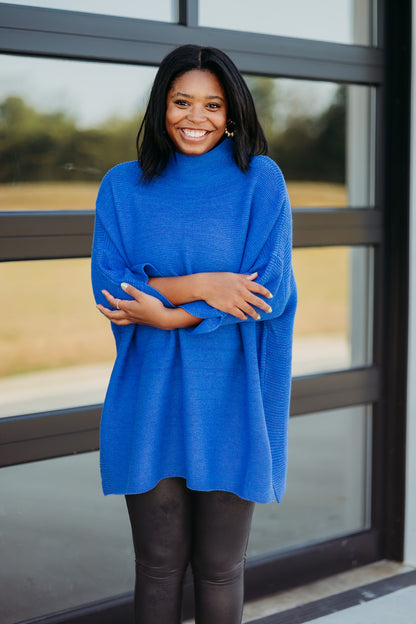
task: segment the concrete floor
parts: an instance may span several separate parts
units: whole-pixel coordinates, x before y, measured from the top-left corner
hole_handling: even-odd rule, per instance
[[[326,579],[305,585],[298,588],[278,593],[263,599],[247,603],[244,608],[243,622],[247,623],[312,602],[390,577],[394,575],[409,571],[414,568],[396,562],[386,561],[381,561],[376,563],[347,572],[332,576]],[[397,604],[399,600],[401,612],[407,615],[407,619],[403,619],[403,624],[412,624],[416,619],[416,588],[407,588],[395,593],[343,611],[313,620],[314,624],[374,624],[401,624],[402,620],[391,617],[390,603],[397,613]],[[383,613],[390,615],[389,619],[383,619]],[[194,620],[189,620],[183,624],[194,624]],[[372,614],[378,615],[376,619],[369,619]]]
[[[301,587],[276,594],[260,600],[245,604],[243,622],[249,622],[276,613],[281,612],[299,606],[364,585],[408,571],[413,568],[396,562],[386,561],[382,561],[330,577]],[[316,624],[325,618],[320,618],[314,621]],[[397,624],[394,620],[388,624]]]

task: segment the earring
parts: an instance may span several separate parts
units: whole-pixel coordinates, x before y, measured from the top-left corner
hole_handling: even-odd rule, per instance
[[[228,137],[232,137],[234,136],[235,128],[235,123],[231,120],[227,120],[226,126],[224,131],[226,136]]]

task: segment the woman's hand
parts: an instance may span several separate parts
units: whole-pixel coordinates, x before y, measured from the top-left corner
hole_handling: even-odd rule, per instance
[[[212,272],[196,274],[199,281],[198,288],[200,292],[200,298],[204,300],[213,307],[243,320],[249,316],[256,320],[260,319],[258,311],[253,306],[268,313],[272,311],[271,306],[258,296],[259,295],[271,299],[272,295],[268,289],[254,281],[258,276],[257,272],[250,275],[227,272]]]
[[[115,324],[121,326],[133,324],[133,323],[147,325],[164,329],[167,321],[167,314],[168,310],[160,300],[137,289],[130,285],[122,284],[122,289],[135,298],[132,300],[122,299],[118,299],[112,296],[107,290],[103,290],[102,292],[111,306],[117,309],[110,309],[100,304],[96,306],[107,318]]]
[[[112,296],[107,290],[103,290],[102,292],[111,306],[116,309],[110,309],[100,304],[96,305],[100,312],[116,325],[125,326],[125,325],[136,324],[146,325],[166,330],[189,327],[193,326],[202,320],[195,317],[184,310],[178,309],[172,309],[165,307],[161,301],[155,297],[143,292],[128,284],[122,283],[123,290],[135,299],[118,299]]]

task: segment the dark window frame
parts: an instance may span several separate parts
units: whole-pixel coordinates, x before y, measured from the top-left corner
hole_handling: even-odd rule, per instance
[[[293,381],[292,416],[350,405],[373,404],[373,485],[371,529],[337,539],[256,560],[249,564],[247,576],[247,597],[253,598],[262,594],[385,557],[401,559],[403,554],[406,366],[407,343],[408,245],[409,165],[411,1],[405,0],[399,5],[392,0],[378,0],[378,47],[348,45],[197,27],[197,0],[179,0],[179,23],[173,24],[13,5],[0,3],[0,53],[102,62],[155,65],[175,46],[191,42],[216,46],[228,52],[242,71],[251,74],[340,82],[376,87],[377,108],[375,205],[362,208],[294,210],[295,247],[335,245],[372,245],[375,250],[375,276],[374,363],[367,367],[297,378]],[[0,422],[0,448],[3,466],[97,449],[100,406],[87,407],[7,418]],[[93,211],[0,213],[0,261],[84,257],[90,253],[93,218]],[[284,561],[285,579],[280,575]]]

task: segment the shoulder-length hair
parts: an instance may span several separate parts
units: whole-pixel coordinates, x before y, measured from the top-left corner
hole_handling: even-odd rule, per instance
[[[234,135],[232,139],[234,147],[234,159],[238,167],[244,172],[248,170],[253,156],[268,153],[268,145],[257,116],[252,96],[241,74],[231,59],[219,49],[194,45],[183,45],[173,50],[163,59],[155,78],[144,117],[139,129],[136,142],[138,157],[142,172],[142,180],[150,181],[162,173],[168,162],[171,153],[175,151],[175,147],[166,131],[165,122],[168,92],[177,78],[187,72],[195,69],[208,71],[214,74],[224,89],[227,105],[227,118],[234,122]]]

